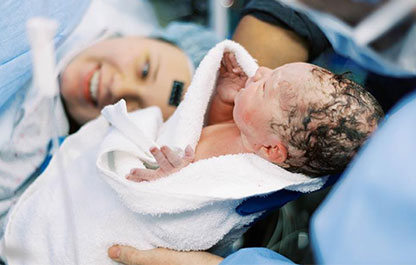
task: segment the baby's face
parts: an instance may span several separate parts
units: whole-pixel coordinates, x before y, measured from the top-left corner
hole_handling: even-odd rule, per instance
[[[247,80],[245,88],[240,90],[235,99],[235,104],[233,113],[234,121],[239,128],[242,134],[255,151],[263,145],[272,144],[279,136],[276,131],[285,130],[285,126],[288,122],[290,114],[290,110],[295,106],[301,109],[307,108],[309,102],[321,101],[325,101],[325,93],[323,93],[325,86],[331,85],[327,81],[332,75],[330,72],[311,64],[303,63],[290,63],[272,70],[261,66],[257,71],[255,75]],[[314,73],[317,68],[321,72],[320,76]],[[323,89],[311,89],[311,87],[318,87]]]

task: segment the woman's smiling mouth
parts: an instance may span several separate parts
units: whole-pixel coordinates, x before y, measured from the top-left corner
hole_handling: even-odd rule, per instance
[[[98,105],[97,100],[98,96],[98,92],[100,77],[101,72],[100,69],[97,69],[92,76],[89,86],[90,97],[94,105],[96,106]]]
[[[96,68],[90,72],[89,73],[86,77],[84,83],[83,95],[87,102],[91,104],[96,107],[98,106],[98,97],[100,81],[101,73],[101,68]]]

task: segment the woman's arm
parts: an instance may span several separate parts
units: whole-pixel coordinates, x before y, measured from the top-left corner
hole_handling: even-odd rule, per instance
[[[292,31],[260,20],[255,17],[250,15],[247,15],[242,18],[237,27],[233,36],[233,40],[241,44],[257,60],[259,65],[268,67],[272,69],[287,63],[299,61],[306,62],[308,59],[308,46],[306,40],[305,40]]]
[[[108,256],[115,261],[128,265],[167,265],[165,264],[174,265],[218,265],[224,258],[206,252],[198,251],[183,252],[160,248],[141,251],[128,246],[113,246],[108,249]]]

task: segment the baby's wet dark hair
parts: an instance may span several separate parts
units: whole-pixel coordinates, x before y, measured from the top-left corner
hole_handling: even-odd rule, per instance
[[[347,78],[348,73],[338,75],[321,68],[317,67],[312,69],[312,74],[322,82],[324,75],[331,75],[329,81],[333,89],[329,92],[330,100],[325,102],[316,102],[309,104],[302,112],[298,106],[293,106],[289,112],[287,124],[273,124],[274,129],[284,128],[284,134],[288,148],[288,156],[285,162],[289,171],[314,177],[340,173],[344,170],[363,143],[375,129],[384,116],[382,108],[373,96],[361,86]]]

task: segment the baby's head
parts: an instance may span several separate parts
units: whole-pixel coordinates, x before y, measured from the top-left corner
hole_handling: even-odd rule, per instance
[[[371,133],[376,129],[377,125],[384,115],[380,106],[373,96],[359,85],[347,79],[342,75],[336,75],[325,69],[306,63],[291,63],[273,70],[261,67],[253,77],[249,78],[244,89],[239,92],[235,98],[234,119],[241,132],[244,144],[257,154],[266,159],[290,171],[304,174],[310,176],[320,176],[342,172],[348,163]]]

